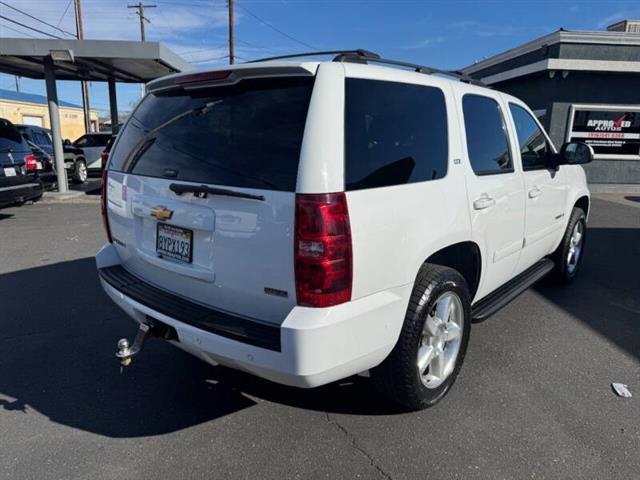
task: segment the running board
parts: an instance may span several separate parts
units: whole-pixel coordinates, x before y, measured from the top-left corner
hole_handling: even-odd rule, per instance
[[[548,273],[554,268],[554,262],[547,258],[545,258],[479,301],[472,306],[472,315],[473,321],[477,322],[485,320],[509,303]]]

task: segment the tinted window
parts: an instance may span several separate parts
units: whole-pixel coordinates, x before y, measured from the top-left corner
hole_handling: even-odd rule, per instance
[[[43,138],[43,144],[46,145],[52,145],[51,137],[47,131],[42,131],[41,134]]]
[[[34,138],[37,145],[47,145],[47,143],[48,137],[42,132],[34,132]]]
[[[92,135],[88,134],[81,137],[74,142],[75,145],[81,147],[92,147],[105,146],[109,139],[109,135]]]
[[[473,170],[477,175],[509,172],[514,170],[508,144],[505,124],[501,111],[496,101],[487,97],[475,95],[464,95],[463,100],[463,110],[468,154]]]
[[[72,142],[76,145],[81,146],[87,147],[91,146],[91,139],[89,136],[85,135]]]
[[[525,170],[547,168],[548,164],[548,160],[551,150],[543,133],[539,126],[527,111],[517,105],[511,104],[509,106],[515,124],[523,168]]]
[[[308,107],[313,85],[313,77],[285,77],[277,79],[260,79],[244,80],[233,86],[204,88],[187,91],[181,88],[159,93],[150,93],[140,104],[118,137],[110,162],[110,169],[129,171],[136,174],[231,186],[291,191],[295,189],[300,151]]]
[[[28,146],[18,130],[12,123],[5,119],[0,118],[0,153],[4,152],[10,149],[13,151],[23,151],[28,150]]]
[[[93,140],[94,142],[94,146],[99,146],[103,147],[106,146],[109,141],[110,137],[110,135],[95,135]]]
[[[345,133],[345,186],[347,190],[365,189],[437,179],[446,175],[448,159],[447,117],[443,92],[437,88],[407,84],[356,79],[346,79]]]

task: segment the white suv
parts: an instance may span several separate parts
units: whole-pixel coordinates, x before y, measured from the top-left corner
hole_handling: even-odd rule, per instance
[[[109,242],[96,255],[102,287],[117,304],[140,324],[135,344],[120,340],[117,355],[126,366],[149,336],[158,336],[212,364],[221,364],[288,385],[314,387],[368,371],[381,392],[412,410],[431,406],[446,394],[460,369],[468,343],[472,320],[483,320],[550,271],[567,282],[575,276],[582,257],[590,199],[583,170],[578,164],[592,160],[592,149],[583,143],[566,144],[559,154],[529,108],[518,99],[480,86],[461,75],[383,59],[367,51],[339,52],[333,62],[290,62],[277,59],[167,77],[149,83],[147,94],[130,117],[114,145],[104,179],[103,216]]]

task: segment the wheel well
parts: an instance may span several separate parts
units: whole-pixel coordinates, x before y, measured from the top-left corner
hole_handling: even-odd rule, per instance
[[[581,208],[585,213],[585,215],[588,215],[589,205],[589,199],[587,196],[583,196],[576,201],[575,206],[576,207]]]
[[[451,245],[440,250],[431,255],[425,262],[445,266],[456,270],[464,277],[469,289],[470,297],[474,297],[478,287],[480,279],[481,267],[481,255],[479,247],[473,242],[468,241]]]

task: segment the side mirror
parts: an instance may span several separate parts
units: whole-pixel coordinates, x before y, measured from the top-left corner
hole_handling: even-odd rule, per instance
[[[72,142],[68,139],[64,139],[63,144],[66,145],[70,145],[71,143]]]
[[[582,142],[570,142],[563,145],[557,159],[557,165],[576,165],[590,163],[594,157],[594,152],[591,146]]]

